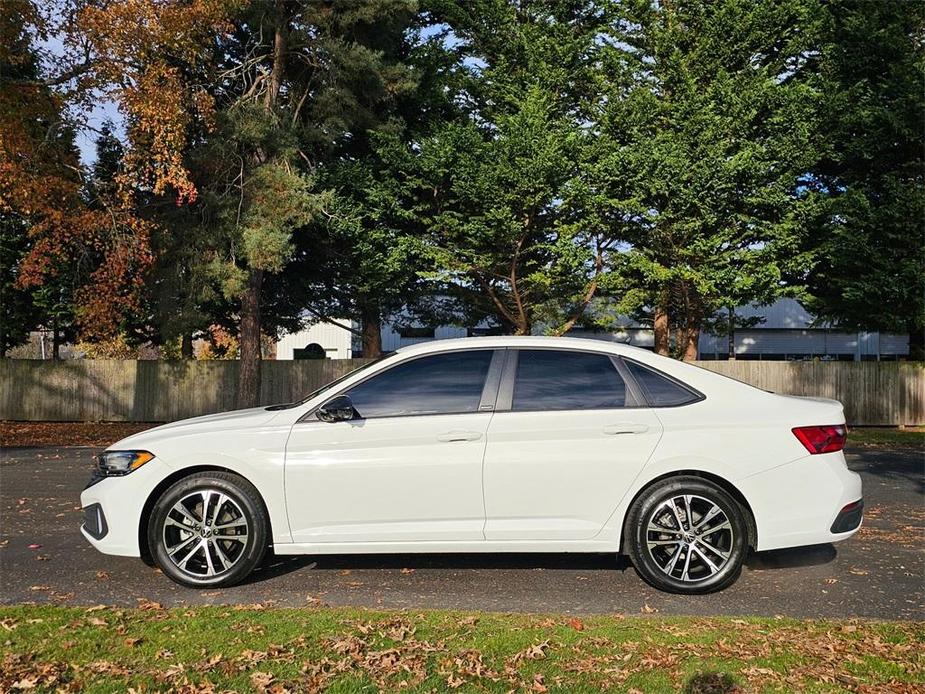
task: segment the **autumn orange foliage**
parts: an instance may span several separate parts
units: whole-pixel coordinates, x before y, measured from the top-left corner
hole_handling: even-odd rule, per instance
[[[4,0],[0,6],[0,64],[6,68],[0,79],[0,213],[22,220],[27,226],[32,248],[18,270],[18,283],[22,288],[41,286],[65,267],[78,263],[88,270],[89,282],[77,291],[78,317],[84,331],[99,337],[116,333],[122,317],[140,308],[147,272],[153,262],[150,240],[153,225],[136,214],[134,201],[138,191],[176,195],[177,204],[191,203],[198,194],[182,162],[191,128],[211,129],[214,108],[211,98],[191,76],[216,33],[228,30],[223,16],[232,3],[222,0],[194,0],[190,2],[163,2],[159,0],[121,0],[84,6],[71,25],[60,30],[65,46],[85,45],[87,59],[72,79],[69,96],[76,101],[105,97],[116,99],[127,116],[129,140],[123,168],[108,199],[86,200],[83,176],[70,127],[64,122],[64,95],[52,87],[34,66],[31,35],[44,39],[51,30],[33,0]],[[180,74],[184,64],[189,74]]]
[[[129,141],[125,164],[133,183],[158,195],[175,192],[178,205],[195,201],[197,192],[183,161],[191,127],[197,125],[207,131],[212,128],[214,113],[212,97],[195,77],[216,36],[231,31],[226,16],[233,4],[227,0],[193,0],[189,2],[164,2],[157,0],[120,0],[87,7],[78,15],[75,31],[93,47],[95,56],[83,81],[84,87],[109,94],[119,102],[128,117]]]

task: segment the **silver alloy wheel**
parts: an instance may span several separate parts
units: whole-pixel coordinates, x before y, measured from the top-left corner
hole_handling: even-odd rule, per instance
[[[163,540],[166,553],[172,563],[189,576],[199,579],[213,578],[229,571],[244,555],[248,540],[249,526],[241,506],[225,493],[216,489],[200,489],[184,496],[171,507],[164,522],[163,531]]]
[[[720,572],[729,561],[734,545],[735,538],[732,525],[726,514],[714,501],[699,495],[678,495],[663,501],[650,516],[646,530],[646,544],[649,554],[658,567],[672,579],[688,582],[696,582],[710,578]]]

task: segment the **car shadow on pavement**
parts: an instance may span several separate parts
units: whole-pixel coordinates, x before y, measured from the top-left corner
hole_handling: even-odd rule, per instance
[[[815,566],[832,562],[837,557],[837,550],[832,543],[822,544],[800,547],[751,553],[746,561],[746,566],[751,570],[789,569],[798,567]]]
[[[313,555],[279,556],[269,554],[261,566],[241,584],[260,582],[300,570],[334,571],[397,570],[515,570],[624,571],[632,566],[627,557],[609,554],[551,553],[462,553],[458,554],[397,554]]]
[[[551,553],[513,553],[509,554],[489,553],[467,553],[463,554],[399,554],[313,555],[278,556],[269,554],[261,566],[241,583],[246,584],[262,582],[300,570],[335,571],[389,570],[394,571],[429,570],[556,570],[579,571],[624,571],[633,568],[629,558],[624,556],[615,557],[611,554]],[[758,571],[822,565],[833,561],[838,554],[834,544],[821,544],[811,546],[751,553],[745,563],[749,570]]]

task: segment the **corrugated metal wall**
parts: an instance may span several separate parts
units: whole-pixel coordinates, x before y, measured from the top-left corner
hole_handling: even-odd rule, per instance
[[[434,332],[434,337],[402,337],[399,332],[390,326],[385,326],[382,331],[382,347],[383,351],[394,351],[405,346],[442,339],[451,339],[455,338],[466,337],[468,332],[466,328],[450,326],[441,326],[436,328]]]
[[[737,330],[735,334],[736,355],[747,356],[759,355],[830,356],[875,357],[879,354],[890,357],[908,355],[908,336],[865,332],[857,333],[841,332],[824,329],[795,329],[791,330],[754,328]],[[728,355],[728,337],[701,334],[699,346],[701,356],[710,355]]]
[[[300,332],[284,335],[277,344],[277,351],[276,360],[290,360],[294,358],[293,350],[304,348],[313,343],[320,344],[325,350],[329,359],[348,359],[353,356],[352,347],[353,333],[346,327],[353,326],[352,322],[346,319],[341,319],[336,322],[344,326],[334,325],[328,322],[319,322]]]

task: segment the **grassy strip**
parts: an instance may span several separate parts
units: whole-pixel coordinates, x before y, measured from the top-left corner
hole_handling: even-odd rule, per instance
[[[925,687],[925,624],[855,621],[798,621],[786,619],[525,616],[444,612],[388,612],[325,608],[273,609],[256,606],[163,609],[150,602],[136,609],[23,606],[0,608],[0,632],[4,641],[0,691],[18,690],[99,692],[135,690],[296,692],[301,691],[357,692],[382,690],[507,692],[594,692],[608,689],[633,692],[703,692],[760,691],[849,692],[922,691]]]
[[[914,448],[925,451],[925,427],[908,427],[904,429],[885,427],[859,427],[850,429],[848,439],[848,446],[896,448]]]

